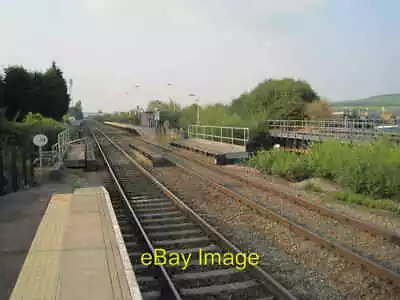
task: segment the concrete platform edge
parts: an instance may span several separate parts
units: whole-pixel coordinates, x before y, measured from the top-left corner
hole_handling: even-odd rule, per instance
[[[113,209],[110,196],[108,192],[104,186],[101,186],[102,191],[103,191],[110,217],[112,222],[116,240],[117,240],[119,252],[120,252],[121,258],[129,288],[131,296],[131,299],[136,300],[141,300],[143,299],[137,282],[135,274],[132,267],[128,253],[126,249],[125,245],[120,229],[115,213]]]

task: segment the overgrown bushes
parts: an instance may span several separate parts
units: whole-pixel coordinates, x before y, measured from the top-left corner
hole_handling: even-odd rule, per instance
[[[348,188],[353,192],[367,195],[376,198],[400,198],[400,148],[397,147],[385,141],[379,141],[372,144],[362,144],[352,145],[341,143],[337,141],[327,141],[322,143],[314,144],[308,154],[302,155],[273,150],[260,152],[249,160],[249,165],[269,174],[278,175],[284,177],[288,177],[294,180],[301,180],[312,177],[320,177],[332,180],[340,185]]]
[[[32,146],[32,139],[34,135],[39,134],[44,134],[48,137],[49,141],[45,148],[52,147],[50,146],[57,143],[57,134],[66,128],[64,124],[56,121],[50,118],[44,117],[42,115],[29,113],[27,114],[22,122],[11,122],[3,120],[2,122],[3,124],[1,128],[1,135],[13,137],[17,144],[28,147]]]

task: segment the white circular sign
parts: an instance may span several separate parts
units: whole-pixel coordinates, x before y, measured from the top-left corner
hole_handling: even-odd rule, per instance
[[[48,140],[47,136],[42,134],[37,134],[39,135],[35,135],[33,139],[33,142],[36,146],[41,147],[46,145],[48,141]]]

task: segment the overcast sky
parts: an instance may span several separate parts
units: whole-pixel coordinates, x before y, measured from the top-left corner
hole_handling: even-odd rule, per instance
[[[400,92],[400,1],[396,0],[141,0],[0,0],[0,65],[21,64],[30,69],[46,69],[54,59],[64,72],[66,79],[73,78],[73,100],[82,100],[85,111],[109,111],[126,110],[155,99],[165,100],[172,94],[182,105],[193,102],[188,93],[199,95],[201,103],[228,102],[266,78],[294,77],[307,80],[319,94],[331,100],[344,100],[364,97],[377,94]]]

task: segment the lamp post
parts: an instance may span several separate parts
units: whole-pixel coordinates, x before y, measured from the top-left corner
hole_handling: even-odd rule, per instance
[[[192,97],[197,97],[195,98],[195,102],[197,103],[197,124],[200,124],[199,115],[199,97],[192,93],[190,94],[188,95]]]
[[[142,117],[141,110],[140,112],[140,107],[141,106],[137,105],[136,118],[137,125],[141,125]],[[137,90],[140,86],[140,84],[136,83],[135,86],[135,87]]]
[[[174,113],[176,110],[176,106],[173,98],[170,94],[169,92],[169,98],[173,105],[173,109]],[[168,83],[168,87],[172,87],[172,83]]]

